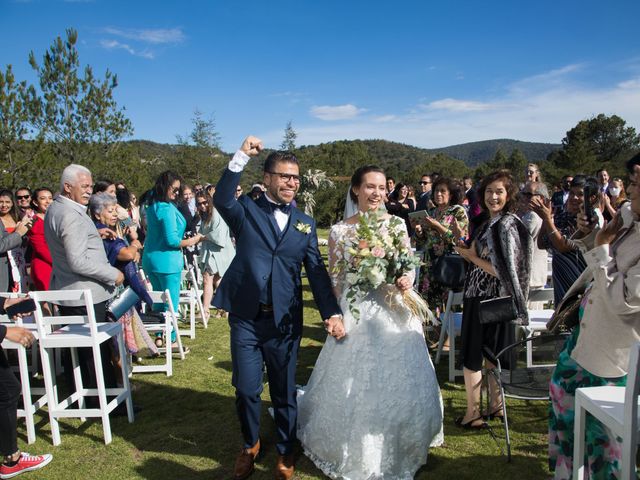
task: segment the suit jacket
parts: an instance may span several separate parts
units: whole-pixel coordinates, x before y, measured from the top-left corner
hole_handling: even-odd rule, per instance
[[[147,207],[146,211],[147,225],[147,235],[145,241],[142,263],[145,270],[166,274],[177,273],[183,269],[184,263],[182,251],[180,244],[183,237],[187,223],[184,217],[173,203],[157,201]]]
[[[7,292],[9,285],[9,261],[7,253],[11,249],[19,247],[22,242],[22,236],[16,232],[8,233],[4,227],[3,223],[0,220],[0,291]]]
[[[429,192],[423,193],[418,197],[417,202],[415,209],[417,211],[423,210],[427,210],[431,208],[430,202],[432,194],[430,190]]]
[[[261,299],[271,285],[271,301],[276,325],[287,323],[301,326],[303,307],[302,298],[301,267],[303,263],[322,319],[341,312],[333,292],[330,279],[318,248],[315,221],[295,208],[292,207],[288,225],[280,235],[270,204],[263,194],[256,202],[245,195],[236,200],[235,193],[241,174],[226,169],[216,187],[215,201],[216,209],[230,228],[236,239],[236,255],[224,276],[214,298],[213,304],[242,318],[252,319],[257,316]],[[308,225],[308,234],[299,230],[296,225]]]
[[[45,238],[50,250],[53,262],[50,286],[50,290],[75,290],[90,289],[95,304],[108,300],[113,294],[119,271],[109,264],[101,238],[93,222],[87,213],[85,207],[59,194],[49,207],[45,216]],[[62,306],[79,306],[83,305],[82,301],[60,301]]]

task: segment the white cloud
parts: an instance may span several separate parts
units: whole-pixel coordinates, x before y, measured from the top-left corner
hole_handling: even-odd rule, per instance
[[[186,38],[181,28],[159,29],[123,29],[111,27],[107,27],[102,30],[108,34],[123,38],[151,44],[175,44],[183,42]]]
[[[328,121],[343,120],[355,118],[360,114],[366,112],[366,109],[359,108],[351,104],[344,104],[346,105],[330,106],[313,106],[310,111],[311,115],[322,120]]]
[[[445,99],[434,101],[424,105],[420,105],[421,108],[432,110],[444,110],[456,112],[473,112],[490,110],[496,108],[496,106],[492,104],[475,101],[463,100],[458,100],[451,98],[445,98]]]
[[[316,117],[325,120],[320,114],[346,120],[337,124],[319,123],[297,124],[298,144],[314,144],[342,139],[367,139],[380,138],[428,148],[434,148],[475,141],[502,138],[509,138],[527,141],[559,143],[567,131],[575,126],[580,120],[587,119],[600,113],[608,115],[616,114],[626,120],[628,125],[640,130],[640,74],[630,75],[605,86],[587,86],[576,81],[574,76],[588,68],[584,65],[576,64],[519,80],[503,87],[501,94],[492,93],[492,97],[464,99],[446,98],[430,101],[424,100],[413,109],[408,108],[403,112],[390,112],[373,115],[357,115],[362,112],[354,106],[331,107],[316,113]]]
[[[130,54],[136,56],[138,56],[149,59],[155,58],[153,52],[146,50],[138,51],[133,48],[129,45],[125,43],[122,43],[116,40],[106,40],[102,39],[100,43],[102,47],[109,50],[118,49],[124,50]]]

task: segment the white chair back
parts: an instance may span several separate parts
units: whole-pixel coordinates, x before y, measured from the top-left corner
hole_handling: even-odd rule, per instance
[[[630,347],[629,358],[629,365],[627,375],[627,383],[625,393],[624,413],[623,436],[624,439],[629,439],[629,447],[635,451],[635,448],[638,443],[638,397],[640,393],[640,342],[636,342]],[[635,460],[635,455],[630,454]],[[635,472],[631,472],[635,476]]]
[[[38,291],[31,292],[31,296],[35,302],[36,308],[34,312],[39,335],[41,339],[45,339],[52,333],[54,326],[78,324],[88,324],[91,333],[94,338],[97,334],[96,320],[93,305],[92,292],[86,288],[85,290],[60,290]],[[86,308],[87,316],[44,316],[41,306],[41,302],[49,302],[58,305],[60,301],[81,301]]]

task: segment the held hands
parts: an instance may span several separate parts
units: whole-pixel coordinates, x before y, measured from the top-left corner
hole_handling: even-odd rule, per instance
[[[341,317],[337,315],[335,315],[324,321],[325,327],[329,335],[339,340],[345,337],[346,335],[345,329]]]
[[[409,290],[412,288],[413,284],[410,278],[406,275],[402,275],[402,276],[398,278],[395,282],[396,287],[402,292]]]
[[[264,148],[262,142],[259,138],[249,135],[244,141],[240,148],[240,150],[249,156],[253,157],[258,155]]]

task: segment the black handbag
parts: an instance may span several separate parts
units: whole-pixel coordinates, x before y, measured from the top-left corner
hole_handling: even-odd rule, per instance
[[[518,317],[518,312],[512,296],[504,296],[480,301],[479,306],[479,319],[481,324],[490,324],[505,323],[516,320]]]
[[[431,280],[447,288],[455,290],[461,289],[464,286],[466,273],[465,268],[465,261],[463,257],[454,253],[448,253],[436,257],[432,264],[430,271]]]
[[[577,292],[565,300],[562,304],[559,309],[554,312],[546,326],[551,333],[562,333],[571,331],[579,322],[579,310],[583,295],[584,292]]]

